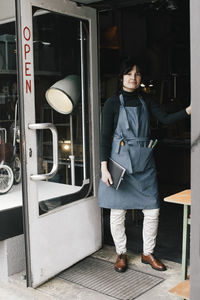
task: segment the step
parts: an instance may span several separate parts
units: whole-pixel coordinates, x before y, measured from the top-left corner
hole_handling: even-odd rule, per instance
[[[176,285],[176,286],[169,290],[169,293],[171,293],[177,296],[181,297],[185,299],[191,299],[189,298],[190,294],[190,281],[191,280],[187,279],[182,282]]]

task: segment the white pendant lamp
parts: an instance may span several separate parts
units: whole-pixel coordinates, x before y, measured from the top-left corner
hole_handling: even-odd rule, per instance
[[[52,108],[58,112],[62,114],[70,114],[73,110],[73,109],[77,104],[79,100],[80,96],[80,77],[77,75],[68,75],[68,76],[52,85],[46,92],[45,96],[47,101]]]

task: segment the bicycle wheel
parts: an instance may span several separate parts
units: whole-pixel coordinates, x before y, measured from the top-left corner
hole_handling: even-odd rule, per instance
[[[13,160],[12,167],[14,178],[14,184],[18,184],[21,180],[21,163],[18,155],[15,155]]]
[[[13,184],[14,178],[12,169],[7,165],[1,165],[0,168],[0,194],[4,194],[8,192],[11,188]]]

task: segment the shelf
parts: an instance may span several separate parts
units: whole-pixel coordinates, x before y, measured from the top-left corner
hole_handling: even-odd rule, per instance
[[[16,70],[1,70],[0,73],[2,75],[16,75],[17,74]]]
[[[59,158],[59,165],[64,165],[69,167],[70,169],[71,163],[70,159],[67,159]],[[83,167],[83,161],[79,159],[75,159],[75,166],[79,167]],[[52,158],[45,157],[43,158],[45,162],[49,163],[53,163],[53,162]]]
[[[13,120],[0,120],[0,123],[13,122],[15,121]]]
[[[60,72],[48,71],[35,71],[34,74],[36,76],[40,76],[38,75],[45,76],[61,76],[61,73]],[[15,70],[1,70],[0,73],[0,75],[16,75],[17,73],[17,71]]]
[[[68,123],[58,123],[53,125],[63,127],[70,126],[70,124]]]
[[[48,71],[34,71],[34,75],[39,76],[37,75],[46,76],[61,76],[61,73],[60,72]]]
[[[17,98],[17,94],[11,95],[12,94],[8,94],[6,95],[1,93],[0,96],[0,98],[9,98],[14,97],[12,98]]]

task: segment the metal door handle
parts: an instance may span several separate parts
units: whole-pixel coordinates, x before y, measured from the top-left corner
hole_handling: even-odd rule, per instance
[[[32,180],[38,181],[41,180],[46,180],[52,178],[56,173],[58,169],[58,136],[56,128],[52,123],[36,123],[34,124],[29,124],[28,127],[29,129],[36,130],[41,130],[48,129],[50,130],[52,134],[53,146],[53,164],[52,168],[50,172],[45,174],[38,174],[32,175],[30,176]]]

